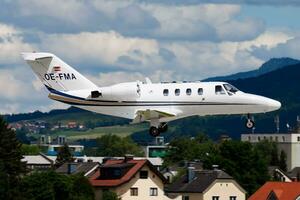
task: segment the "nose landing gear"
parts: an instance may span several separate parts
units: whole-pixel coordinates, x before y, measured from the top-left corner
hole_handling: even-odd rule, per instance
[[[253,128],[255,124],[254,121],[250,116],[250,114],[248,114],[246,124],[245,123],[246,128],[251,129]]]

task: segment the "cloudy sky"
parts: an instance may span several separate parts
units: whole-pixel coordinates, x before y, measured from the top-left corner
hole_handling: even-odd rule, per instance
[[[0,0],[0,113],[18,113],[38,110],[47,111],[54,108],[63,108],[63,104],[53,102],[47,98],[47,93],[30,69],[21,59],[20,53],[26,51],[41,51],[53,53],[77,69],[100,86],[104,86],[122,81],[144,80],[146,76],[155,81],[186,80],[198,80],[212,76],[229,74],[254,69],[270,58],[275,57],[289,57],[300,59],[300,0],[183,0],[150,0],[92,0],[88,1],[80,0]]]

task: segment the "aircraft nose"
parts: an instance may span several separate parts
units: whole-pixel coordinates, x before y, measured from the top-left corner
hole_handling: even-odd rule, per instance
[[[279,109],[281,107],[281,103],[278,101],[272,99],[268,99],[267,104],[270,110],[270,111],[274,111]]]

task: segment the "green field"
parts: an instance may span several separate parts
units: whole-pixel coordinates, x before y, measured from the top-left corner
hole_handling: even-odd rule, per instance
[[[74,131],[70,130],[62,131],[57,131],[50,135],[54,136],[63,135],[64,135],[69,139],[73,140],[84,139],[93,139],[103,136],[101,135],[110,134],[117,135],[122,137],[126,137],[134,132],[141,131],[147,129],[147,126],[144,124],[139,124],[135,125],[121,125],[103,127],[99,127],[85,131]]]

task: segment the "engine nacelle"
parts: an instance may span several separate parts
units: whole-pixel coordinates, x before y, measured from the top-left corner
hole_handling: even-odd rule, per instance
[[[91,91],[91,98],[95,99],[104,100],[124,101],[131,101],[135,100],[139,97],[140,93],[139,83],[137,82],[130,82],[126,83],[122,83],[107,87],[99,88],[99,90]]]

